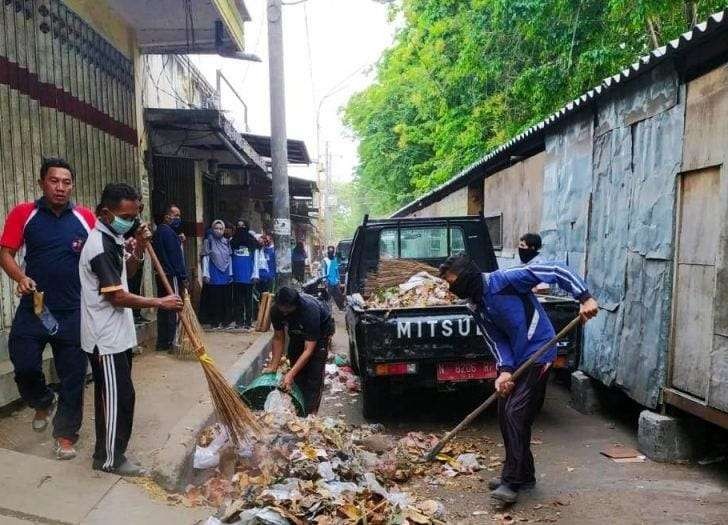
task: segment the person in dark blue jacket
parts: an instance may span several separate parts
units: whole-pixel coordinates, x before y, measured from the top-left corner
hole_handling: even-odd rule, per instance
[[[166,275],[176,294],[183,297],[183,292],[187,287],[187,274],[181,235],[182,217],[180,208],[176,204],[170,203],[166,208],[163,222],[157,226],[152,240],[152,244]],[[177,312],[158,310],[157,315],[157,327],[158,333],[156,351],[171,351],[174,345],[179,319]],[[167,293],[158,275],[157,278],[157,297],[165,297]]]
[[[589,293],[585,281],[563,265],[552,263],[545,263],[500,270],[484,274],[470,258],[463,254],[449,257],[440,268],[440,274],[449,283],[450,291],[459,297],[470,301],[475,319],[482,333],[486,345],[497,361],[498,373],[494,386],[499,393],[498,414],[506,455],[501,476],[489,482],[492,498],[507,503],[515,503],[519,490],[532,487],[536,482],[533,458],[530,448],[531,428],[544,398],[550,365],[556,357],[556,348],[552,347],[514,383],[512,373],[556,334],[545,311],[531,290],[539,283],[557,284],[581,303],[580,316],[585,321],[597,315],[598,305]]]

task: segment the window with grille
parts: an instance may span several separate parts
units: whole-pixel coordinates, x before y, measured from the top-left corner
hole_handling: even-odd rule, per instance
[[[503,250],[503,226],[502,222],[503,218],[502,214],[494,215],[493,216],[485,217],[485,222],[494,250]]]

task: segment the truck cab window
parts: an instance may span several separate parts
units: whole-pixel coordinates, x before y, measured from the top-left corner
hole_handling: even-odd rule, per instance
[[[435,259],[444,258],[453,253],[459,253],[465,251],[465,244],[462,229],[458,227],[450,227],[450,246],[448,251],[447,238],[447,227],[433,227],[431,228],[401,228],[397,237],[398,229],[383,229],[380,235],[380,258],[425,259]],[[399,255],[399,246],[401,242],[401,255]]]

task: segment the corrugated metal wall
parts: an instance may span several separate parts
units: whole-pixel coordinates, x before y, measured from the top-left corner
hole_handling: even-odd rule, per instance
[[[574,268],[586,273],[590,289],[602,306],[601,314],[586,326],[581,368],[607,385],[617,385],[644,406],[656,407],[665,379],[670,328],[675,181],[680,169],[684,114],[684,100],[675,70],[668,65],[656,69],[598,106],[595,117],[586,113],[569,122],[546,139],[547,158],[545,170],[542,232],[545,256],[567,261]]]
[[[0,5],[0,194],[0,217],[4,218],[15,204],[36,198],[40,193],[36,183],[43,156],[62,156],[74,166],[77,175],[75,200],[93,208],[105,183],[122,180],[138,186],[137,136],[135,122],[133,64],[59,0],[5,0]],[[14,298],[9,280],[3,273],[0,306],[0,328],[8,328],[12,319]]]

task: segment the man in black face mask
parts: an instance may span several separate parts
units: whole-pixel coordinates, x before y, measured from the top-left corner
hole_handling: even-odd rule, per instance
[[[539,282],[556,283],[581,303],[580,314],[583,322],[595,316],[598,310],[597,302],[590,295],[583,279],[564,266],[553,263],[542,263],[500,270],[485,275],[467,255],[450,256],[440,268],[440,275],[450,284],[450,291],[459,297],[470,301],[474,317],[483,335],[486,345],[497,361],[498,371],[495,387],[501,396],[498,406],[498,416],[506,453],[502,474],[489,483],[493,498],[506,503],[515,503],[519,490],[531,488],[536,481],[533,457],[530,450],[531,428],[544,397],[549,368],[556,356],[556,347],[551,348],[519,378],[516,384],[512,379],[512,373],[543,345],[556,334],[545,311],[531,290]]]
[[[533,233],[526,233],[520,237],[518,246],[519,258],[522,264],[527,265],[538,264],[542,262],[542,257],[540,256],[540,252],[542,245],[542,240],[539,234]],[[533,289],[534,293],[541,294],[548,294],[550,290],[549,284],[539,283]]]
[[[520,259],[523,264],[529,264],[539,255],[542,244],[542,240],[539,234],[533,233],[527,233],[520,237],[518,248],[519,256]]]

